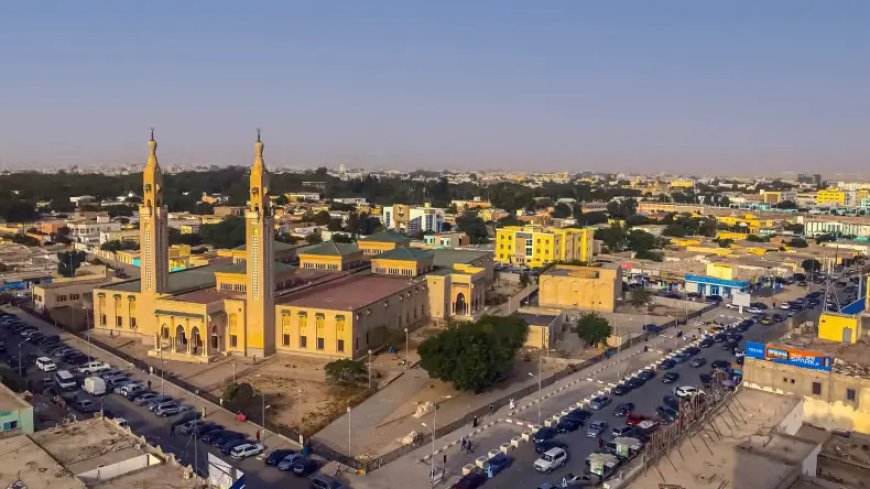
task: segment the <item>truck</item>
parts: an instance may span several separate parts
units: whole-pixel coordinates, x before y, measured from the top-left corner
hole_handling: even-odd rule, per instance
[[[102,395],[106,393],[106,382],[99,377],[95,376],[91,376],[84,379],[83,384],[83,390],[93,395]]]

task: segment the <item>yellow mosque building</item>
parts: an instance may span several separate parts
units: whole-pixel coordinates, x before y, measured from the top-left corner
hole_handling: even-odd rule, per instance
[[[269,176],[263,157],[264,146],[259,134],[254,145],[254,161],[250,172],[249,200],[245,209],[246,237],[243,260],[228,256],[204,266],[169,273],[168,210],[163,201],[163,176],[157,158],[157,143],[152,135],[148,143],[149,153],[143,176],[143,200],[139,209],[141,278],[119,282],[94,290],[94,333],[135,337],[150,347],[148,354],[161,358],[205,363],[222,356],[235,355],[263,358],[280,352],[342,358],[360,358],[372,350],[402,338],[405,330],[432,318],[472,319],[485,313],[485,296],[492,283],[493,265],[491,252],[471,250],[422,250],[409,248],[410,240],[399,234],[384,230],[352,244],[325,242],[298,250],[299,266],[276,261],[273,211],[270,199]]]

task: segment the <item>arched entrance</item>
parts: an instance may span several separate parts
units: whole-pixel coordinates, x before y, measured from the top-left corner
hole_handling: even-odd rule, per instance
[[[175,351],[181,353],[186,352],[187,346],[187,340],[184,329],[182,325],[178,325],[176,328],[175,337]]]
[[[460,292],[456,297],[455,304],[455,315],[463,316],[467,314],[468,305],[464,294]]]
[[[191,353],[195,355],[199,354],[200,350],[202,346],[202,340],[199,329],[198,327],[194,326],[191,331]]]

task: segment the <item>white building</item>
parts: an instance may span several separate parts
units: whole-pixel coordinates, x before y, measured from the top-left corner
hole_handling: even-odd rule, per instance
[[[98,216],[94,219],[90,220],[83,220],[70,222],[67,226],[70,230],[70,237],[79,242],[89,244],[99,243],[101,233],[121,231],[121,222],[113,221],[107,216]]]
[[[410,217],[408,221],[408,228],[407,233],[414,234],[427,231],[440,232],[443,228],[445,212],[443,209],[426,206],[424,207],[415,207],[410,209]]]

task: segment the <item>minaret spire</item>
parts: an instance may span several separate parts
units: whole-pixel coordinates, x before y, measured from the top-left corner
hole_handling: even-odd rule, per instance
[[[148,159],[146,165],[146,170],[149,169],[158,168],[159,166],[156,153],[157,147],[157,143],[154,136],[154,128],[150,128],[150,138],[148,142],[149,150],[149,154]]]

